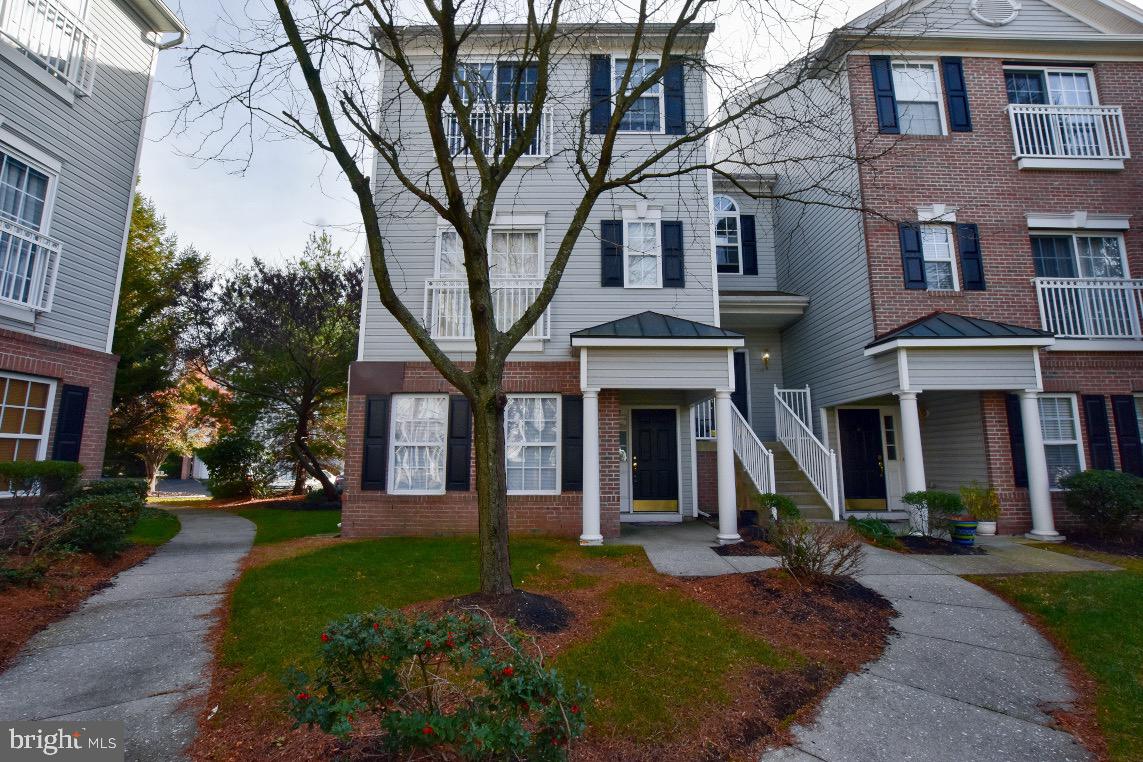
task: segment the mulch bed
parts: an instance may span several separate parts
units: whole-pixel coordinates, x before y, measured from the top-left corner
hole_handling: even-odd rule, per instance
[[[986,555],[987,551],[981,546],[961,546],[944,539],[911,535],[903,535],[897,538],[904,545],[908,552],[923,555]]]
[[[768,542],[761,540],[743,540],[742,542],[726,545],[721,545],[714,548],[714,552],[721,556],[739,557],[748,556],[779,556],[780,552],[777,547]]]
[[[479,609],[495,620],[512,620],[520,629],[539,634],[552,634],[561,632],[568,628],[573,618],[572,612],[566,604],[553,597],[517,590],[507,596],[490,596],[477,593],[446,601],[446,608],[457,610]]]
[[[32,585],[12,585],[0,591],[0,670],[6,669],[26,642],[44,628],[68,615],[93,593],[107,586],[115,575],[141,562],[158,549],[150,546],[132,546],[114,559],[105,563],[88,553],[65,554],[52,563],[44,577]]]

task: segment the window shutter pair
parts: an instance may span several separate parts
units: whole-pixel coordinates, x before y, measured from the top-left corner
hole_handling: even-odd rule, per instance
[[[1103,395],[1082,395],[1082,403],[1086,424],[1088,444],[1091,460],[1089,467],[1098,470],[1114,470],[1114,458],[1112,449],[1111,434],[1107,413],[1106,401]]]
[[[682,221],[662,221],[660,227],[662,286],[668,288],[685,288],[685,270],[682,225]],[[601,224],[601,286],[622,288],[624,284],[623,239],[623,222],[619,220],[604,220]]]
[[[753,215],[740,215],[739,219],[740,227],[740,237],[742,252],[743,275],[758,275],[757,247],[756,236],[755,219]]]
[[[1143,476],[1143,445],[1135,407],[1135,398],[1130,395],[1112,395],[1111,403],[1120,458],[1120,469],[1125,472]],[[1112,438],[1107,414],[1106,401],[1103,395],[1084,395],[1082,399],[1087,430],[1088,447],[1091,457],[1090,469],[1114,470],[1115,466],[1112,448]]]
[[[967,291],[977,291],[986,290],[978,228],[977,224],[956,224],[957,248],[959,253],[962,288]],[[905,289],[923,289],[927,287],[920,227],[911,223],[899,223],[899,233]]]
[[[1014,394],[1007,394],[1006,400],[1007,425],[1008,425],[1013,472],[1013,480],[1016,487],[1027,488],[1029,483],[1023,431],[1022,416],[1019,397]]]
[[[390,397],[386,395],[367,396],[363,446],[361,490],[366,491],[382,491],[386,489],[390,422]],[[445,487],[447,491],[468,491],[470,487],[471,437],[472,428],[469,401],[461,395],[452,395],[449,400],[446,447]]]
[[[607,55],[591,55],[590,60],[589,78],[590,102],[590,134],[605,134],[612,115],[612,58]],[[685,87],[683,61],[677,58],[672,59],[664,74],[662,85],[664,101],[664,129],[667,134],[678,135],[685,134]]]
[[[578,395],[563,395],[561,404],[562,414],[561,431],[562,437],[561,460],[562,491],[583,491],[583,397]]]
[[[944,86],[950,129],[954,132],[972,132],[972,125],[967,90],[964,77],[962,60],[958,57],[941,57],[940,68]],[[891,58],[887,56],[869,56],[879,132],[886,134],[900,134],[900,125],[893,81]]]
[[[61,390],[60,407],[56,422],[55,435],[52,460],[79,462],[80,452],[89,391],[87,387],[64,385]]]

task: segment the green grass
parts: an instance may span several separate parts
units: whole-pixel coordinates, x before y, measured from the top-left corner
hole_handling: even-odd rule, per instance
[[[211,502],[211,498],[207,496],[148,496],[146,501],[150,504],[174,506],[185,506],[192,507]]]
[[[337,534],[340,520],[340,510],[293,510],[261,508],[248,508],[233,512],[253,522],[257,528],[254,544],[258,545],[322,534]]]
[[[153,508],[144,508],[144,509],[129,538],[130,542],[141,545],[158,546],[166,543],[177,534],[181,526],[178,517],[169,512]]]
[[[596,701],[588,715],[589,723],[603,731],[640,739],[660,738],[694,726],[703,712],[715,711],[730,700],[723,683],[728,672],[758,663],[780,669],[791,666],[791,658],[780,654],[763,641],[743,633],[707,607],[676,592],[661,590],[650,585],[626,584],[612,590],[604,628],[591,640],[574,646],[557,659],[555,665],[569,680],[579,680],[592,689]]]
[[[1036,615],[1075,659],[1080,662],[1097,683],[1097,717],[1108,743],[1111,759],[1122,762],[1143,760],[1143,690],[1143,570],[1143,564],[1140,560],[1064,547],[1052,549],[1125,566],[1122,572],[1091,572],[1064,574],[1034,574],[973,578],[1004,595],[1021,609]]]

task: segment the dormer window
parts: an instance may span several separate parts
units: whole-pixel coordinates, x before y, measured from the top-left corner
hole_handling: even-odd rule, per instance
[[[717,269],[718,273],[728,273],[737,274],[741,272],[741,246],[739,209],[732,199],[723,195],[714,196],[714,212],[715,222],[714,229]]]

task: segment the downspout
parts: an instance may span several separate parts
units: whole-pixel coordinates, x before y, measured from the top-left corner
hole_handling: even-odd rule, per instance
[[[187,31],[179,29],[176,37],[165,42],[157,44],[155,47],[160,51],[164,51],[178,46],[185,42],[187,35]]]

